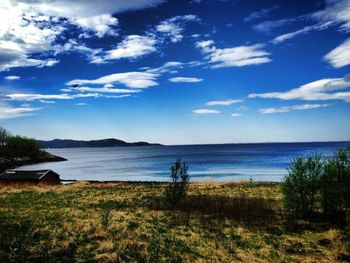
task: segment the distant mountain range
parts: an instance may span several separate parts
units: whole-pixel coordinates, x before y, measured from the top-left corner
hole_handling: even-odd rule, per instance
[[[56,139],[48,141],[38,140],[38,141],[42,146],[44,148],[72,148],[93,147],[115,147],[136,146],[141,146],[162,145],[160,144],[156,144],[145,142],[134,142],[130,143],[120,140],[112,138],[108,138],[110,139],[92,140],[86,141],[82,140],[60,139]]]

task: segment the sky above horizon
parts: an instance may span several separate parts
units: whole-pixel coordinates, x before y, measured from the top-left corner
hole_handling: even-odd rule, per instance
[[[167,144],[232,143],[259,142],[350,140],[350,0],[275,1],[211,0],[101,0],[60,0],[3,0],[0,4],[0,125],[13,133],[46,140],[57,138],[86,139],[116,138],[128,141],[146,141]]]

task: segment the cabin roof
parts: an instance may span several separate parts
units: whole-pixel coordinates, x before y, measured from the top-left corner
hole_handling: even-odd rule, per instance
[[[56,173],[51,170],[47,169],[45,170],[8,170],[1,174],[0,175],[0,180],[39,180],[43,177],[50,172]]]

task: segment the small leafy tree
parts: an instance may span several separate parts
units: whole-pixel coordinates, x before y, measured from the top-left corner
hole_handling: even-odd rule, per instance
[[[310,155],[306,157],[298,157],[294,160],[292,164],[288,169],[288,175],[283,179],[282,190],[284,197],[284,204],[286,209],[297,213],[302,215],[306,215],[311,213],[314,209],[317,203],[318,199],[318,194],[320,178],[323,171],[323,162],[320,155]]]
[[[336,154],[332,159],[326,161],[325,166],[324,173],[322,174],[320,191],[321,197],[321,203],[325,214],[331,214],[339,212],[345,208],[350,208],[350,149],[349,147],[346,149],[339,149]]]
[[[5,147],[8,139],[9,139],[10,135],[10,133],[5,129],[1,127],[0,128],[0,149]]]
[[[189,174],[188,173],[188,164],[184,162],[181,162],[181,158],[178,158],[175,163],[170,169],[171,173],[171,182],[165,192],[165,196],[168,203],[171,207],[177,206],[177,205],[185,200],[187,195],[188,185],[190,178]]]

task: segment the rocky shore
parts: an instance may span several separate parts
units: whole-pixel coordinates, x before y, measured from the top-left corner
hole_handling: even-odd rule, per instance
[[[36,157],[30,157],[26,156],[13,158],[1,157],[0,158],[0,173],[8,169],[13,169],[20,166],[25,165],[41,163],[46,162],[53,162],[64,161],[68,160],[62,157],[58,156],[45,152],[44,151],[43,155]]]

